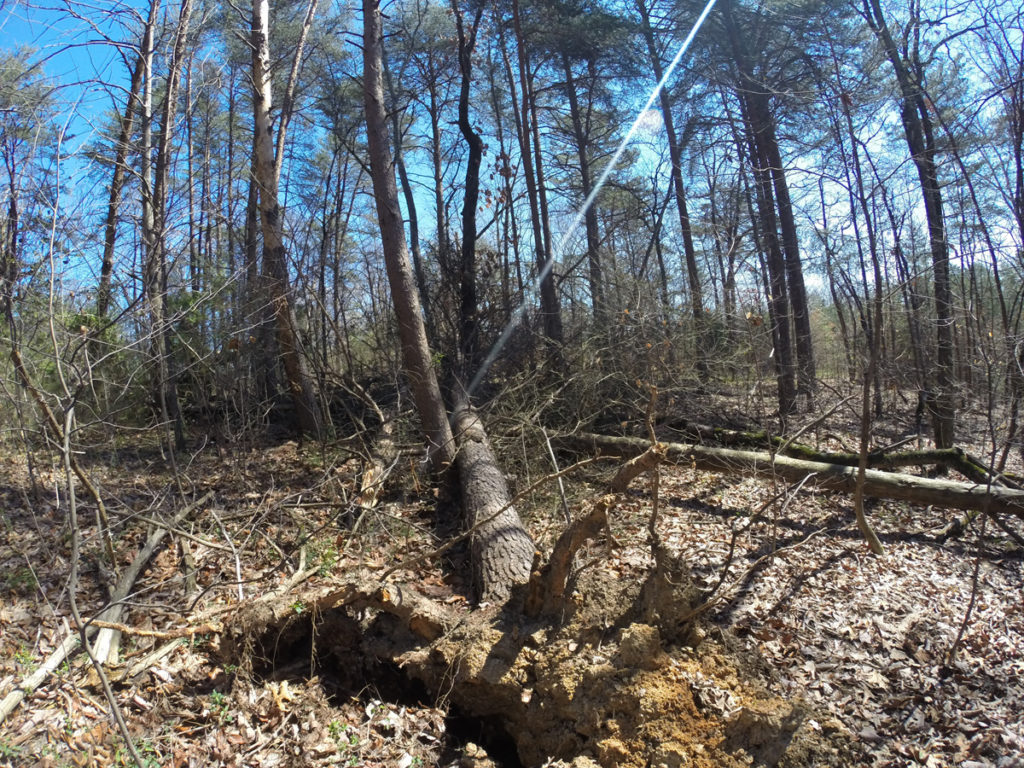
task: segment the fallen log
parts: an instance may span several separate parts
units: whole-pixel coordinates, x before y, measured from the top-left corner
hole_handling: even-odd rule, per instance
[[[466,527],[475,530],[471,537],[471,556],[475,586],[480,601],[503,602],[515,586],[526,584],[529,579],[536,549],[512,504],[507,482],[494,454],[481,421],[473,409],[464,405],[457,409],[453,419],[457,446],[456,464],[458,469]]]
[[[800,459],[760,452],[719,448],[691,444],[665,443],[666,456],[670,460],[689,463],[694,468],[712,472],[782,478],[790,482],[799,482],[810,476],[809,485],[829,490],[853,492],[856,486],[857,466]],[[908,501],[919,504],[948,508],[1012,514],[1024,520],[1024,491],[999,486],[920,477],[907,474],[868,469],[865,476],[864,493],[872,497]],[[563,449],[617,457],[630,457],[640,455],[650,447],[650,441],[637,438],[604,436],[590,433],[553,437],[553,442]]]
[[[721,446],[768,449],[791,458],[857,467],[860,455],[851,451],[833,452],[821,451],[802,443],[794,442],[785,436],[773,435],[765,431],[742,431],[696,424],[682,424],[669,427],[689,439],[703,444],[706,437]],[[987,484],[991,476],[994,484],[1017,488],[1021,487],[1020,478],[1010,473],[992,475],[981,459],[959,448],[945,449],[935,448],[905,451],[873,450],[868,453],[867,468],[889,471],[910,466],[937,466],[957,472],[974,483]]]
[[[68,633],[43,664],[21,682],[0,701],[0,724],[2,724],[11,713],[48,678],[51,673],[78,650],[80,645],[80,638],[78,634]]]

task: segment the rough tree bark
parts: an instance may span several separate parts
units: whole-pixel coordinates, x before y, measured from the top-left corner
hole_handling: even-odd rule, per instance
[[[536,548],[513,506],[504,473],[498,464],[481,421],[476,413],[463,403],[455,413],[454,420],[459,446],[456,460],[459,471],[466,526],[475,530],[471,537],[471,552],[474,582],[480,601],[503,602],[514,586],[524,584],[529,580]]]
[[[401,219],[385,111],[382,66],[381,13],[378,0],[363,0],[364,30],[364,92],[372,179],[387,272],[399,328],[403,362],[429,445],[428,452],[434,470],[439,473],[456,461],[467,527],[471,530],[471,557],[479,599],[494,602],[506,600],[515,586],[528,582],[535,549],[512,504],[505,477],[497,463],[482,424],[465,398],[458,404],[453,419],[459,443],[457,454],[429,348]]]

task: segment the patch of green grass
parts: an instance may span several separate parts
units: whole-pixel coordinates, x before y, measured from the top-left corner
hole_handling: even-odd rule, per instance
[[[215,690],[210,693],[211,711],[220,722],[232,722],[233,716],[228,712],[229,708],[229,700],[227,695],[220,691]]]
[[[4,584],[10,590],[24,596],[34,594],[38,588],[38,582],[32,569],[26,566],[23,566],[8,573],[4,578]]]
[[[135,745],[136,751],[141,759],[141,764],[142,768],[159,768],[163,763],[163,757],[152,742],[144,740]],[[113,759],[114,765],[135,766],[136,764],[129,751],[126,747],[120,746],[116,751]]]
[[[340,557],[340,553],[336,547],[332,545],[328,545],[318,552],[318,575],[322,577],[330,575],[337,564]]]
[[[5,739],[0,739],[0,758],[14,758],[19,756],[21,752],[21,748],[11,744]]]
[[[38,667],[38,663],[31,649],[21,643],[18,649],[13,655],[14,661],[23,667],[28,671],[32,672]]]
[[[328,733],[336,744],[344,765],[348,768],[355,768],[363,763],[358,752],[360,743],[360,739],[357,730],[348,724],[343,724],[335,719],[328,724]]]

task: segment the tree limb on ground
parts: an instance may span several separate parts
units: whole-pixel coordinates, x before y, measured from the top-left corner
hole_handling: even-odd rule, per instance
[[[100,612],[97,618],[87,622],[87,631],[97,631],[94,647],[96,658],[102,662],[109,662],[115,653],[122,633],[167,638],[192,635],[215,630],[212,625],[185,628],[167,632],[133,629],[117,621],[125,610],[123,602],[131,592],[139,575],[169,530],[177,526],[187,515],[213,497],[212,491],[178,511],[166,528],[161,528],[150,534],[145,545],[119,580],[112,594],[110,604]],[[16,709],[24,699],[38,688],[55,669],[79,650],[81,641],[79,634],[68,634],[40,667],[22,682],[0,702],[0,724]]]
[[[857,466],[860,456],[854,452],[831,452],[821,451],[804,444],[792,442],[790,438],[770,434],[765,431],[745,431],[695,424],[673,424],[670,428],[688,438],[702,443],[707,438],[722,446],[729,447],[741,446],[764,449],[770,447],[771,451],[792,458],[838,465]],[[933,448],[909,451],[875,450],[868,452],[868,469],[892,470],[904,467],[933,465],[957,472],[975,483],[984,484],[991,480],[994,484],[1020,489],[1024,487],[1019,477],[1006,473],[992,473],[981,459],[958,448],[942,449]]]
[[[819,488],[852,493],[856,485],[857,468],[846,464],[823,461],[812,461],[767,453],[720,448],[689,444],[665,443],[666,456],[673,461],[689,463],[693,468],[713,472],[774,478],[779,477],[794,483],[812,474],[810,483]],[[1024,520],[1024,491],[1012,488],[921,477],[871,469],[866,472],[864,489],[867,495],[879,498],[902,500],[945,508],[987,511],[1014,515]],[[637,438],[604,436],[589,433],[552,438],[556,445],[568,450],[618,457],[631,457],[641,454],[650,447],[649,441]]]
[[[121,633],[120,622],[125,610],[124,602],[132,592],[135,582],[148,562],[170,530],[178,526],[186,517],[213,497],[213,492],[209,491],[198,500],[187,505],[177,512],[165,526],[158,528],[149,534],[145,544],[136,556],[130,566],[122,575],[112,593],[107,607],[102,610],[96,619],[104,622],[93,644],[94,655],[102,663],[110,663],[116,660]]]

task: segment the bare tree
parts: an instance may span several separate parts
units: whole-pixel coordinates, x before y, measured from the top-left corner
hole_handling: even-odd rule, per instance
[[[381,242],[398,325],[404,367],[428,443],[431,463],[435,471],[440,472],[450,466],[455,456],[455,447],[428,342],[415,280],[411,267],[400,208],[388,133],[383,80],[381,28],[381,13],[378,0],[363,0],[364,24],[364,94],[366,110],[367,138],[376,208],[380,226]]]
[[[261,227],[263,239],[263,268],[266,292],[273,309],[281,358],[289,390],[296,409],[297,426],[305,433],[317,436],[321,434],[321,419],[313,388],[300,345],[290,293],[286,250],[278,187],[283,156],[283,136],[291,111],[291,102],[294,97],[294,85],[303,46],[299,44],[285,96],[285,107],[281,113],[276,152],[274,143],[271,110],[273,100],[269,42],[269,0],[253,0],[251,41],[254,94],[254,128],[255,178],[258,191]],[[311,22],[316,3],[312,0],[304,24],[302,41]]]

